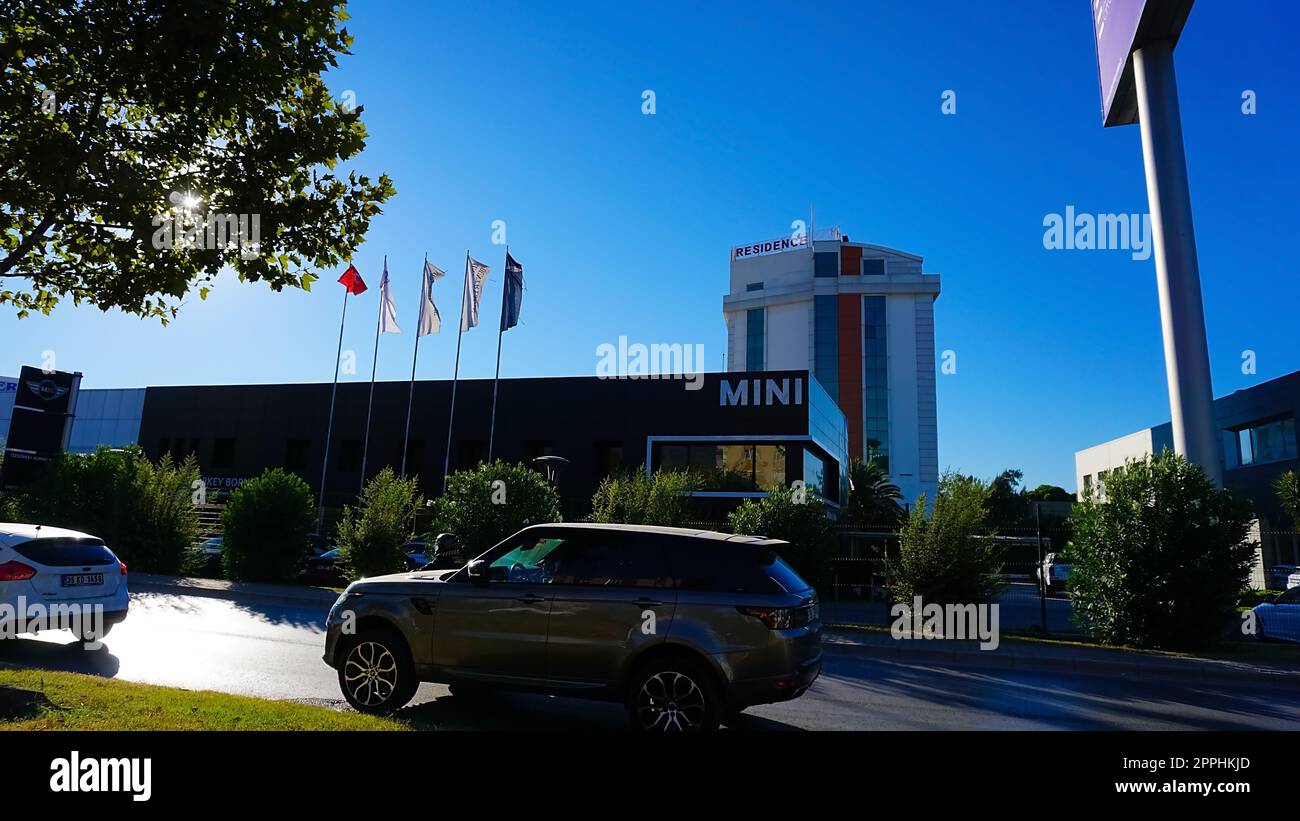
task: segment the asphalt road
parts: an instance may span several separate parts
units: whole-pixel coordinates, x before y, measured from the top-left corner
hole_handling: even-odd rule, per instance
[[[940,665],[829,656],[822,676],[805,696],[792,702],[750,708],[735,725],[744,729],[877,729],[1300,729],[1300,694],[1253,685],[1228,686],[1116,676],[1085,676],[1010,670],[964,669]],[[320,660],[324,611],[319,607],[142,592],[132,594],[132,611],[127,621],[115,628],[99,651],[84,651],[64,632],[0,642],[0,660],[31,666],[75,671],[149,683],[337,705],[341,701],[333,671]],[[620,729],[623,719],[620,706],[570,699],[507,693],[476,699],[452,697],[444,686],[423,684],[408,714],[431,726],[453,729]]]

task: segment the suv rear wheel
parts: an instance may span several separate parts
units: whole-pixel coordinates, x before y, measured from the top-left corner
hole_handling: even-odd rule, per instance
[[[409,650],[404,639],[392,629],[365,629],[354,636],[348,637],[340,651],[342,662],[338,668],[339,685],[347,702],[355,709],[369,713],[390,713],[404,706],[413,697],[418,686]]]
[[[725,706],[712,675],[700,662],[683,656],[673,656],[651,661],[639,667],[630,678],[626,702],[629,718],[634,729],[647,732],[666,731],[712,731],[718,729]]]

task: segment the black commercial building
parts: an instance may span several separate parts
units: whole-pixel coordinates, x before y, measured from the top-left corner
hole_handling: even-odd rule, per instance
[[[492,457],[528,463],[540,456],[559,456],[569,461],[556,478],[566,517],[584,516],[600,478],[613,472],[650,468],[694,466],[717,479],[697,494],[706,516],[745,497],[759,496],[774,483],[806,482],[807,489],[837,506],[847,471],[845,415],[806,370],[699,374],[681,378],[613,378],[579,377],[501,379]],[[147,387],[138,440],[149,456],[196,454],[210,489],[230,488],[272,466],[297,472],[319,492],[331,402],[331,383],[301,384]],[[352,502],[361,487],[370,383],[339,383],[325,483],[326,507]],[[441,491],[452,390],[451,381],[416,381],[405,469],[419,478],[425,494]],[[452,471],[473,466],[488,456],[493,380],[462,380],[458,383],[450,462]],[[410,382],[375,383],[368,452],[364,453],[366,477],[388,466],[401,469]]]

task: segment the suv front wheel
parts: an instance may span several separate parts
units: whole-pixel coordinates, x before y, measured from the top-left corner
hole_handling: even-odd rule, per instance
[[[651,661],[639,667],[630,678],[626,702],[629,718],[634,729],[647,732],[666,731],[712,731],[718,729],[725,705],[711,672],[699,662],[686,657],[668,657]]]
[[[404,639],[392,629],[367,629],[345,639],[339,653],[342,661],[338,668],[338,682],[345,698],[354,709],[369,713],[390,713],[399,709],[411,700],[418,686],[409,650]]]

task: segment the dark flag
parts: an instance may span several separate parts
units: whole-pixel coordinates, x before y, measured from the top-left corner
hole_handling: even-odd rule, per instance
[[[523,268],[507,251],[505,263],[505,277],[500,331],[504,331],[517,325],[519,320],[522,302],[523,282]]]

